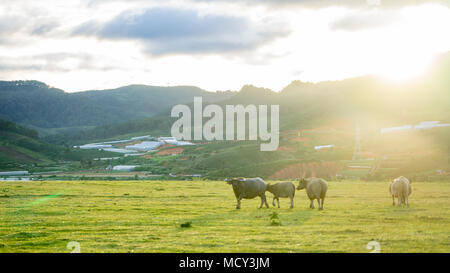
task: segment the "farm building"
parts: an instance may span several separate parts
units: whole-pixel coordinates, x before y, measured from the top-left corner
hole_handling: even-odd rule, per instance
[[[27,171],[7,171],[5,172],[0,172],[0,176],[16,176],[29,175],[29,172]]]
[[[99,149],[110,148],[113,146],[110,144],[101,144],[93,143],[91,144],[87,144],[79,146],[74,146],[75,148],[79,147],[77,148],[84,149]]]
[[[177,144],[175,145],[180,146],[195,145],[194,143],[183,141],[177,141]]]
[[[175,137],[159,137],[158,140],[159,141],[163,142],[167,144],[169,144],[176,145],[177,141]]]
[[[414,126],[415,131],[416,130],[423,129],[430,129],[438,127],[446,127],[450,126],[450,124],[439,124],[439,121],[424,121],[426,122],[422,122]]]
[[[442,124],[438,123],[441,121],[423,121],[418,124],[414,125],[407,125],[396,127],[386,128],[382,128],[380,131],[381,134],[395,132],[404,131],[408,131],[413,129],[416,130],[426,130],[434,128],[445,127],[450,127],[450,124]]]
[[[115,171],[132,171],[137,167],[134,165],[116,165],[118,166],[114,166],[112,170]]]
[[[405,125],[403,126],[394,127],[388,128],[382,128],[380,131],[381,134],[394,132],[407,131],[412,129],[412,126],[410,125]]]
[[[139,155],[138,152],[146,152],[155,150],[159,147],[165,144],[169,144],[178,146],[195,145],[193,143],[185,141],[178,141],[173,137],[161,137],[156,141],[144,141],[123,147],[115,144],[119,144],[129,142],[138,142],[143,139],[153,139],[148,135],[144,136],[140,136],[136,137],[126,140],[120,140],[97,143],[86,144],[79,146],[74,146],[75,148],[88,149],[97,149],[106,151],[119,153],[126,154],[126,156]]]
[[[175,139],[177,138],[171,137],[159,137],[158,140],[159,141],[163,142],[167,144],[175,145],[179,146],[194,145],[193,143],[184,141],[179,141]]]
[[[31,178],[27,177],[10,177],[6,178],[0,178],[0,181],[31,181]]]
[[[134,153],[137,151],[133,150],[126,149],[116,148],[106,148],[102,150],[106,151],[120,153],[126,154],[129,153]]]
[[[329,149],[334,147],[334,145],[322,145],[320,146],[315,146],[314,149],[316,150]]]

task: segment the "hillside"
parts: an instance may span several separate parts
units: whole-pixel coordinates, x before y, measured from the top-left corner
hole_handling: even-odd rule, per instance
[[[0,117],[37,129],[40,134],[46,135],[55,132],[65,131],[74,132],[81,128],[118,123],[152,116],[173,105],[192,101],[194,96],[201,96],[207,101],[213,102],[224,99],[232,95],[232,92],[208,92],[196,87],[185,86],[171,87],[163,87],[139,85],[133,85],[107,90],[102,90],[67,93],[62,90],[51,87],[43,83],[35,81],[0,81]]]
[[[353,127],[356,120],[377,128],[382,125],[386,127],[429,120],[440,120],[445,122],[450,120],[450,101],[448,91],[450,84],[448,76],[450,64],[450,54],[445,54],[438,59],[429,73],[423,77],[407,83],[392,83],[379,78],[368,76],[337,81],[321,82],[316,84],[294,81],[278,93],[267,89],[247,85],[234,95],[217,102],[223,109],[225,105],[250,104],[276,104],[280,105],[280,132],[289,134],[296,130],[313,128],[343,120]],[[84,130],[79,133],[71,134],[60,134],[48,139],[54,142],[62,141],[75,142],[109,138],[131,134],[170,134],[170,127],[175,119],[170,117],[170,107],[165,107],[163,111],[152,117],[106,125]],[[192,106],[192,99],[187,104]]]
[[[369,179],[385,179],[396,175],[405,174],[420,176],[431,174],[436,170],[450,170],[448,142],[450,131],[449,127],[429,130],[422,130],[396,134],[381,135],[379,129],[436,120],[446,124],[450,122],[450,100],[448,75],[450,54],[446,54],[436,62],[427,75],[408,83],[396,83],[369,76],[314,84],[295,81],[278,93],[262,88],[251,86],[245,86],[236,95],[216,103],[220,105],[280,104],[280,148],[274,152],[259,152],[259,143],[250,141],[230,142],[220,141],[203,143],[195,147],[186,147],[181,154],[170,157],[155,156],[127,159],[127,162],[141,165],[140,170],[166,174],[170,173],[183,174],[200,173],[212,178],[219,178],[229,176],[259,176],[284,179],[306,175],[334,177],[337,173],[352,177],[365,177]],[[168,135],[174,119],[170,117],[170,107],[163,112],[152,118],[100,127],[57,139],[75,143],[85,143],[91,140],[108,139],[125,135]],[[358,122],[361,128],[361,143],[364,161],[352,161],[355,133],[355,127]],[[314,146],[334,144],[334,149],[316,151]]]
[[[448,92],[450,84],[450,52],[440,56],[426,75],[411,82],[401,83],[390,82],[373,76],[368,76],[335,81],[321,82],[316,84],[298,81],[294,81],[278,93],[264,88],[260,88],[249,85],[243,87],[240,91],[214,102],[222,106],[241,104],[245,105],[276,104],[280,105],[280,131],[287,131],[308,128],[313,128],[323,123],[331,123],[335,120],[344,119],[353,122],[357,120],[377,126],[382,123],[387,126],[394,126],[398,124],[413,122],[418,122],[429,119],[446,121],[450,120],[450,101]],[[113,124],[85,130],[79,134],[66,134],[67,139],[76,140],[97,139],[117,136],[125,134],[140,134],[156,132],[169,134],[171,125],[175,119],[169,117],[171,107],[166,106],[152,118],[145,118],[128,122],[124,120],[118,124]],[[192,106],[192,100],[187,100],[187,104]],[[64,138],[61,134],[58,139]]]
[[[173,173],[181,175],[198,173],[211,178],[220,178],[228,176],[260,176],[275,179],[286,179],[302,176],[318,176],[333,178],[338,174],[350,177],[363,177],[369,179],[385,179],[396,175],[407,174],[419,177],[433,174],[437,170],[450,171],[450,152],[448,144],[450,129],[446,127],[429,130],[414,130],[410,132],[391,134],[380,134],[381,128],[418,124],[425,121],[437,121],[450,124],[449,66],[450,54],[440,56],[426,75],[409,82],[401,83],[391,82],[372,76],[368,76],[336,81],[313,83],[294,81],[279,92],[247,85],[237,93],[229,92],[216,94],[205,92],[204,105],[213,102],[219,105],[253,104],[257,105],[280,104],[280,142],[278,150],[273,152],[260,152],[259,147],[260,143],[252,141],[224,141],[202,142],[196,146],[183,148],[175,153],[170,152],[171,147],[165,147],[156,153],[137,157],[123,158],[112,164],[139,164],[138,170],[167,175]],[[71,131],[65,131],[45,137],[45,141],[69,146],[106,140],[114,140],[137,135],[168,136],[175,118],[170,118],[170,110],[178,97],[170,97],[174,89],[165,89],[163,97],[167,103],[162,103],[152,110],[152,117],[127,120],[131,115],[141,115],[138,105],[143,106],[147,103],[132,102],[137,106],[123,112],[117,111],[118,115],[124,115],[113,123]],[[97,91],[69,94],[55,90],[65,96],[91,97],[90,102],[98,100],[98,104],[115,105],[101,101],[117,100],[117,94],[127,94],[131,97],[136,97],[150,87],[140,87],[111,91]],[[97,115],[90,111],[89,102],[82,114],[73,113],[68,116],[84,125],[93,125],[84,112],[92,114],[90,119],[96,121],[105,117],[104,113]],[[360,124],[361,134],[362,160],[352,160],[356,124]],[[190,92],[183,103],[192,106],[193,96],[200,93]],[[314,146],[333,145],[332,149],[316,150]],[[81,117],[88,119],[86,123],[81,121]],[[106,94],[114,94],[110,99]]]
[[[103,151],[88,151],[50,144],[43,142],[38,138],[38,134],[35,130],[23,127],[12,122],[0,118],[0,170],[29,169],[34,166],[41,165],[48,165],[62,160],[77,161],[90,160],[95,157],[106,156],[113,156],[117,154]]]

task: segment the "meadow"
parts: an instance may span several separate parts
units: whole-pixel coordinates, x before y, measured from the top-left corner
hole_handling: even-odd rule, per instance
[[[231,187],[222,181],[56,181],[0,182],[0,252],[70,252],[67,246],[70,241],[79,242],[81,252],[371,252],[366,247],[370,241],[378,241],[382,252],[450,252],[450,182],[413,182],[413,192],[410,198],[410,207],[393,207],[388,190],[388,182],[372,182],[352,181],[330,182],[324,210],[311,209],[304,190],[296,192],[294,209],[289,209],[289,199],[280,199],[281,209],[271,207],[272,195],[267,193],[270,208],[258,209],[259,199],[243,200],[241,210],[235,210],[236,201]]]

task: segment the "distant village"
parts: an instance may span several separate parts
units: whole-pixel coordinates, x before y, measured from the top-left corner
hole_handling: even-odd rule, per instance
[[[113,160],[131,156],[140,156],[157,151],[166,145],[175,146],[180,146],[199,145],[186,141],[179,141],[174,137],[153,137],[149,135],[133,137],[128,139],[116,140],[94,143],[90,143],[72,147],[80,149],[93,149],[107,151],[121,154],[123,156],[95,158],[92,160]],[[437,128],[450,127],[450,123],[440,123],[440,121],[424,121],[414,125],[407,125],[385,128],[380,128],[380,134],[386,134],[433,129]],[[0,181],[28,181],[36,179],[38,176],[22,169],[21,171],[6,171],[0,172]],[[110,165],[105,168],[105,171],[116,172],[132,172],[139,166],[135,165]],[[334,149],[335,144],[314,145],[315,151]],[[349,165],[348,168],[353,169],[372,169],[370,166]],[[188,175],[191,177],[201,177],[201,174]],[[169,174],[170,177],[176,177],[175,175]],[[383,160],[387,160],[385,157]],[[436,170],[439,172],[442,170]]]
[[[123,154],[124,157],[133,156],[139,156],[156,151],[156,150],[164,145],[179,146],[184,146],[197,145],[193,143],[185,141],[179,141],[172,137],[153,137],[149,135],[133,137],[129,139],[117,140],[95,143],[91,143],[77,146],[73,146],[73,148],[86,149],[95,149]],[[0,172],[0,181],[29,181],[34,179],[37,177],[31,175],[28,171],[7,171],[3,172]],[[132,172],[137,166],[135,165],[108,165],[105,171]],[[95,158],[92,160],[112,160],[121,158],[121,156],[113,157]],[[198,177],[201,175],[190,175],[193,177]]]
[[[168,144],[177,146],[196,145],[192,143],[184,141],[179,141],[172,137],[161,137],[155,138],[147,135],[143,136],[133,137],[129,139],[104,142],[87,144],[79,146],[74,146],[74,148],[87,149],[95,149],[125,154],[125,156],[132,156],[141,155],[147,152],[152,151],[156,149],[161,145]],[[127,143],[134,143],[130,145],[123,145]],[[143,140],[150,140],[148,141],[141,141]]]
[[[87,149],[95,149],[124,154],[125,157],[130,156],[140,156],[150,152],[154,151],[164,144],[172,145],[177,146],[181,146],[196,145],[190,142],[184,141],[179,141],[173,137],[160,137],[156,138],[149,135],[139,136],[128,139],[86,144],[79,146],[74,146],[74,148]],[[137,167],[134,165],[120,165],[114,166],[108,165],[107,170],[114,171],[132,171]],[[97,158],[93,160],[107,160],[116,159],[120,157],[110,157],[108,158]]]

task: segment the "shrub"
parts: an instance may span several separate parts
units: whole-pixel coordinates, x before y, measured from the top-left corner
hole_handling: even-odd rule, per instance
[[[183,228],[188,228],[192,227],[192,223],[193,222],[190,221],[180,224],[180,227]]]

